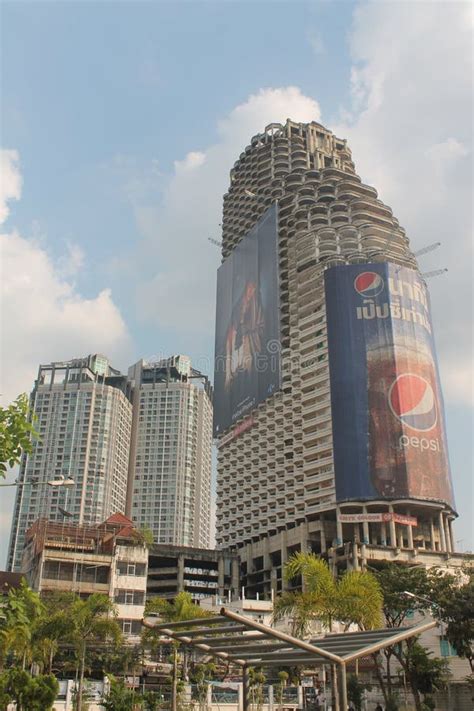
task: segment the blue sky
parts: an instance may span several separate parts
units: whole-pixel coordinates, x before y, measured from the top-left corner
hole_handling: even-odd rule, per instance
[[[350,141],[357,168],[364,180],[374,185],[399,218],[417,248],[440,239],[443,247],[424,258],[424,270],[447,266],[450,273],[431,281],[435,325],[446,404],[454,480],[462,518],[456,529],[462,548],[472,547],[472,411],[472,263],[471,229],[472,107],[470,101],[472,30],[468,3],[321,2],[2,2],[2,90],[1,141],[7,167],[2,187],[4,226],[4,276],[3,393],[7,398],[31,387],[38,363],[102,349],[124,368],[139,357],[179,351],[189,353],[204,369],[212,357],[215,270],[219,261],[218,250],[207,241],[208,235],[218,238],[222,195],[226,191],[229,170],[250,137],[272,120],[319,120]],[[0,522],[8,530],[10,498],[4,498]]]

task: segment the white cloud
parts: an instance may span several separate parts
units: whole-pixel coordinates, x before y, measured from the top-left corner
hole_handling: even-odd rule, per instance
[[[10,211],[7,203],[12,199],[19,200],[21,192],[21,176],[18,167],[19,158],[16,150],[8,150],[2,149],[0,152],[0,225],[6,220]]]
[[[472,339],[473,269],[472,236],[472,106],[471,102],[472,58],[472,26],[469,3],[439,3],[363,2],[355,10],[351,38],[353,59],[352,76],[352,107],[339,126],[331,126],[336,133],[348,138],[358,172],[363,179],[376,187],[381,198],[392,207],[416,249],[439,240],[442,244],[440,249],[420,259],[420,267],[425,271],[448,266],[449,273],[430,281],[438,351],[446,401],[473,405]]]
[[[222,207],[222,196],[228,188],[230,169],[238,156],[253,135],[261,131],[270,122],[279,121],[284,122],[288,116],[298,121],[320,120],[320,111],[316,100],[304,96],[296,86],[276,89],[263,89],[250,97],[217,123],[218,141],[204,150],[191,151],[181,160],[175,161],[175,171],[167,186],[162,203],[158,208],[144,205],[134,207],[142,232],[146,238],[146,259],[141,258],[145,269],[152,251],[159,268],[141,282],[137,290],[138,313],[146,321],[184,333],[212,338],[215,291],[215,276],[220,257],[219,250],[208,242],[208,237],[219,238]]]
[[[184,160],[180,161],[175,161],[174,165],[176,173],[191,170],[200,166],[205,162],[206,158],[206,154],[198,151],[192,151],[187,154]]]
[[[117,359],[126,355],[129,347],[129,339],[125,323],[109,292],[106,288],[93,298],[84,298],[69,279],[78,272],[83,263],[83,253],[76,245],[70,245],[67,254],[55,263],[44,248],[44,243],[26,238],[13,231],[0,236],[1,260],[1,296],[2,324],[1,343],[2,381],[0,388],[3,404],[22,392],[31,390],[39,363],[70,358],[98,351]],[[5,163],[10,186],[3,196],[20,198],[21,179],[17,165],[18,158],[16,152],[8,152]]]

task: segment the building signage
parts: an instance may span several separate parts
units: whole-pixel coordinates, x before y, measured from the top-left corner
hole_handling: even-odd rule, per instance
[[[454,507],[450,474],[442,396],[433,340],[428,291],[417,270],[390,263],[372,263],[332,267],[325,271],[325,285],[336,488],[337,500],[412,498],[445,502]]]
[[[234,427],[234,429],[229,432],[220,439],[217,444],[217,448],[219,449],[235,439],[249,429],[254,425],[254,420],[252,416],[250,416]]]
[[[338,514],[338,520],[342,523],[355,523],[366,522],[381,523],[393,521],[393,522],[405,525],[417,526],[417,518],[412,516],[395,513],[385,512],[387,513],[372,513],[350,514]]]
[[[219,268],[217,276],[215,360],[214,383],[214,437],[222,435],[244,416],[281,388],[280,360],[280,311],[278,265],[278,227],[277,208],[274,204],[232,251]]]

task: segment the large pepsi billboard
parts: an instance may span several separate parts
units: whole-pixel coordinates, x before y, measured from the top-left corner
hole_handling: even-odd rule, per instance
[[[280,364],[280,313],[278,267],[278,226],[277,205],[272,205],[252,229],[238,244],[218,269],[217,282],[214,394],[214,436],[220,435],[281,387]]]
[[[445,502],[454,507],[442,397],[435,352],[428,291],[417,271],[389,263],[374,263],[333,267],[325,271],[325,285],[335,471],[337,500],[412,498]]]

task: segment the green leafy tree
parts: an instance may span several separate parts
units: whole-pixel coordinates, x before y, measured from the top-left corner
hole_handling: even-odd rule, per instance
[[[152,530],[148,527],[144,527],[140,529],[135,529],[132,531],[132,535],[138,546],[139,545],[146,546],[147,548],[151,547],[154,543],[154,535]]]
[[[445,687],[449,677],[449,672],[446,660],[434,657],[431,652],[427,652],[417,641],[413,644],[405,647],[403,654],[405,670],[409,678],[417,709],[430,708],[435,708],[432,699],[432,695]],[[420,694],[424,697],[422,702]]]
[[[277,702],[280,708],[283,704],[283,700],[284,690],[287,684],[289,677],[289,673],[283,670],[278,672],[277,698]]]
[[[190,678],[191,682],[196,684],[199,708],[202,711],[207,708],[207,695],[209,684],[209,680],[213,678],[216,672],[216,665],[213,663],[209,663],[205,664],[198,664],[194,665]]]
[[[264,684],[266,680],[265,674],[263,673],[261,669],[257,669],[250,667],[248,671],[249,683],[249,694],[250,702],[254,711],[261,711],[264,701]]]
[[[27,671],[16,668],[12,668],[0,675],[0,700],[4,708],[11,702],[16,703],[16,711],[49,711],[52,707],[57,695],[59,688],[59,684],[53,675],[38,676],[33,678]]]
[[[89,647],[97,642],[110,641],[117,643],[123,639],[119,626],[113,618],[117,612],[115,606],[108,596],[96,593],[91,595],[86,599],[76,598],[69,609],[62,614],[67,614],[69,621],[69,637],[74,645],[78,670],[77,708],[82,709],[86,655]]]
[[[28,398],[26,394],[22,394],[12,403],[6,407],[0,407],[0,476],[4,477],[8,467],[12,467],[20,463],[22,452],[30,453],[32,449],[32,440],[38,436],[29,417],[29,409]]]
[[[143,706],[142,701],[132,689],[127,688],[123,680],[116,679],[112,676],[109,677],[110,687],[109,691],[102,699],[101,703],[105,711],[136,711],[137,708],[142,708]],[[141,705],[138,707],[138,702]]]
[[[425,614],[430,613],[434,614],[438,607],[438,598],[451,595],[457,584],[456,578],[438,569],[427,570],[420,567],[410,567],[389,563],[375,573],[383,591],[383,610],[386,627],[398,628],[407,625],[412,613],[416,611]],[[423,703],[419,686],[422,675],[417,673],[416,663],[424,664],[424,659],[418,649],[419,645],[416,638],[410,638],[402,644],[385,648],[382,652],[374,656],[378,678],[386,704],[393,695],[391,668],[392,659],[396,658],[402,668],[412,693],[417,711],[422,711]],[[434,668],[438,663],[443,666],[443,660],[433,658]],[[383,677],[383,661],[385,665],[386,683]],[[412,596],[406,596],[406,591]]]
[[[471,574],[470,580],[462,586],[452,586],[450,590],[442,592],[437,598],[437,605],[434,611],[435,616],[445,625],[445,637],[455,649],[458,656],[467,659],[470,665],[471,673],[474,673],[474,575]]]
[[[32,631],[32,657],[43,672],[52,673],[54,660],[60,648],[60,642],[68,636],[70,625],[68,611],[76,598],[73,593],[63,592],[53,592],[42,600],[43,608],[42,613],[37,619]]]
[[[38,594],[29,588],[26,582],[23,578],[19,587],[10,589],[8,596],[1,604],[0,625],[0,663],[2,667],[9,654],[24,670],[27,663],[32,661],[33,655],[33,640],[34,630],[44,612],[44,606]]]

